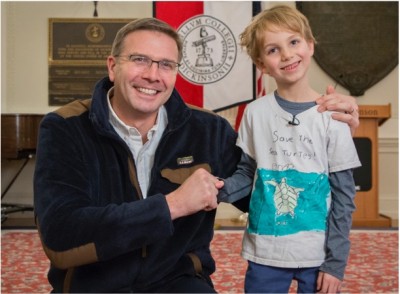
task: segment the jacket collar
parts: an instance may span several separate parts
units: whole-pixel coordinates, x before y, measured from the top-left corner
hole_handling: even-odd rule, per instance
[[[167,109],[168,121],[169,123],[167,128],[170,130],[174,130],[185,124],[191,116],[192,111],[186,104],[181,97],[175,87],[168,101],[165,103],[166,111]]]

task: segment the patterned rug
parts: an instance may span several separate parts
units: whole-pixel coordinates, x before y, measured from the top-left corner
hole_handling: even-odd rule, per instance
[[[348,264],[342,289],[342,293],[399,293],[398,288],[398,231],[366,231],[352,230],[350,236],[352,245]],[[244,278],[247,262],[240,257],[242,233],[225,231],[217,231],[212,243],[212,252],[217,264],[217,269],[212,278],[219,293],[243,293]],[[293,281],[290,293],[296,292],[295,283]]]
[[[352,247],[343,287],[341,293],[398,293],[398,231],[364,231],[352,230],[351,235]],[[1,293],[48,293],[51,289],[47,282],[47,272],[49,263],[41,248],[40,241],[35,231],[11,231],[3,230],[2,234],[1,247]],[[212,243],[212,251],[217,264],[217,270],[212,276],[216,290],[220,293],[243,293],[243,279],[246,268],[246,261],[240,257],[242,231],[217,230]]]

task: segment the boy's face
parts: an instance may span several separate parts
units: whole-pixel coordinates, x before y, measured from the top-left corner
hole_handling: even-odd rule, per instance
[[[263,49],[257,65],[262,72],[269,75],[275,79],[278,85],[289,84],[295,83],[305,78],[307,70],[311,61],[311,58],[314,52],[314,42],[308,42],[299,34],[291,31],[274,30],[264,32],[264,38]]]

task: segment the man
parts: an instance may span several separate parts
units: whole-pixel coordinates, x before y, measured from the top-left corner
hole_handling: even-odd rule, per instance
[[[216,268],[210,252],[214,221],[217,204],[216,195],[222,184],[216,177],[225,178],[232,174],[240,157],[240,150],[235,146],[236,134],[226,120],[210,112],[187,106],[174,88],[177,72],[182,53],[182,44],[176,31],[165,23],[153,18],[146,18],[131,22],[120,30],[115,38],[111,54],[107,60],[109,77],[99,81],[90,100],[73,102],[46,116],[41,124],[34,181],[34,200],[37,223],[44,249],[51,262],[48,278],[55,292],[128,292],[215,293],[210,277]],[[357,107],[355,99],[331,93],[321,107],[349,111]],[[342,114],[341,119],[355,128],[358,124],[358,114]]]

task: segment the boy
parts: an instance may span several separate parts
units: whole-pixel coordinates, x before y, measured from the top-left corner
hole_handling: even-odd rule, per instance
[[[293,279],[298,281],[298,292],[339,292],[350,248],[348,236],[351,226],[351,215],[354,209],[355,186],[351,170],[361,165],[347,124],[333,120],[329,112],[319,113],[315,102],[321,95],[309,86],[307,72],[314,50],[315,41],[307,19],[296,9],[286,6],[276,6],[257,15],[241,35],[241,43],[259,69],[276,80],[277,90],[257,100],[247,106],[240,126],[237,144],[244,152],[237,171],[232,177],[224,180],[225,185],[218,195],[219,201],[233,202],[247,195],[252,188],[248,223],[243,242],[242,256],[249,261],[245,279],[245,293],[288,292]]]

